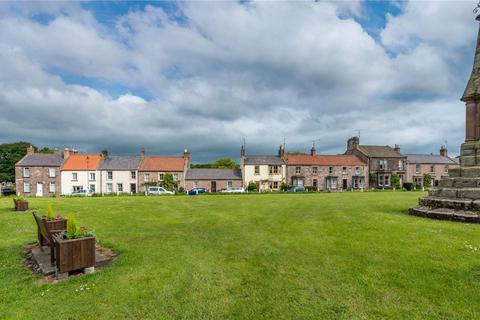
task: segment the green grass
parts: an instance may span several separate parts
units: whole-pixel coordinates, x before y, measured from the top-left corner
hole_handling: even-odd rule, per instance
[[[30,274],[22,264],[23,245],[35,241],[35,225],[31,214],[11,212],[12,199],[0,199],[0,318],[17,319],[247,319],[480,319],[480,252],[471,248],[480,246],[480,226],[418,218],[406,215],[408,207],[415,204],[420,193],[396,192],[372,193],[276,194],[259,196],[133,197],[30,199],[30,205],[44,212],[49,201],[61,213],[75,212],[81,224],[94,229],[101,244],[112,248],[120,254],[113,266],[98,273],[75,278],[61,283],[41,285],[38,277]]]

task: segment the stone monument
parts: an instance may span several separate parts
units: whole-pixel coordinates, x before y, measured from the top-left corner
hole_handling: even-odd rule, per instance
[[[428,196],[420,199],[418,206],[409,209],[409,213],[413,215],[439,219],[452,220],[480,223],[480,27],[479,29],[472,72],[466,88],[461,99],[466,105],[466,135],[465,142],[461,145],[460,166],[461,167],[449,170],[449,176],[441,179],[438,186],[431,189]],[[480,2],[474,12],[477,13],[480,7]],[[480,21],[480,15],[478,15],[475,20]]]

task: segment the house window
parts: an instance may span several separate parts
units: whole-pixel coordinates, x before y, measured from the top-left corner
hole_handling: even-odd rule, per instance
[[[342,174],[345,175],[347,174],[347,167],[343,167],[342,170]]]
[[[444,169],[444,173],[447,174],[448,174],[449,166],[447,165],[445,165]]]
[[[435,172],[435,166],[433,165],[431,165],[430,170],[430,172],[433,172],[431,173]]]
[[[233,182],[232,181],[228,181],[227,183],[227,187],[229,188],[233,187]]]
[[[278,174],[279,172],[279,167],[277,166],[269,166],[269,173],[272,174]]]
[[[295,172],[297,175],[301,173],[301,167],[296,167],[295,170]]]
[[[313,187],[317,189],[318,185],[318,180],[317,179],[313,179]]]
[[[50,182],[49,185],[49,192],[51,193],[55,193],[56,191],[56,187],[55,182]]]
[[[30,191],[30,183],[26,182],[24,182],[23,187],[23,192],[25,193],[29,193]]]
[[[23,168],[23,177],[27,178],[31,176],[30,175],[29,168]]]
[[[398,163],[398,169],[400,170],[404,170],[404,162],[403,160],[399,160]]]
[[[194,181],[194,187],[197,188],[199,187],[199,181]]]
[[[337,178],[335,177],[327,177],[326,182],[326,188],[329,190],[338,188],[337,187]]]
[[[132,180],[136,179],[136,172],[135,171],[131,171],[130,174],[130,176]]]
[[[159,180],[162,181],[164,180],[164,173],[160,173],[159,176]]]
[[[279,182],[275,181],[273,183],[273,189],[278,189],[278,183]]]
[[[83,186],[73,186],[73,192],[77,192],[83,190]]]
[[[254,173],[255,175],[259,175],[260,173],[260,169],[259,165],[255,165],[254,169]]]
[[[72,181],[77,181],[77,174],[78,173],[74,172],[72,174]]]
[[[353,188],[356,189],[359,187],[358,180],[358,178],[354,178],[353,181]]]
[[[144,181],[147,182],[149,181],[149,174],[144,174]]]
[[[90,184],[89,189],[91,193],[95,193],[96,191],[96,189],[95,184]]]
[[[388,166],[387,160],[385,159],[381,159],[383,160],[379,160],[379,166],[380,170],[387,170]]]
[[[52,178],[56,177],[56,168],[49,168],[49,177]]]
[[[334,167],[329,167],[329,174],[334,174]]]
[[[390,186],[390,176],[388,175],[379,175],[379,180],[378,184],[379,186],[386,187]]]
[[[121,183],[117,183],[117,192],[123,192],[123,184]]]
[[[107,180],[112,180],[113,178],[113,172],[111,171],[107,171]]]
[[[317,175],[318,173],[318,167],[312,167],[312,174]]]
[[[356,175],[360,175],[361,173],[361,168],[360,167],[356,167],[355,169],[355,173]]]
[[[420,165],[417,164],[415,168],[415,171],[418,175],[420,172]]]
[[[95,181],[95,174],[96,173],[92,172],[90,173],[89,174],[89,180],[91,181]]]
[[[178,174],[176,173],[173,174],[173,179],[176,180],[178,180]]]
[[[107,183],[106,186],[107,192],[110,193],[112,192],[113,187],[112,183]]]

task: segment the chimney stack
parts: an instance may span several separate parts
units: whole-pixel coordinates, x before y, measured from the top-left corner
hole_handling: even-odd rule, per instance
[[[27,155],[33,155],[35,153],[34,148],[31,144],[27,149]]]
[[[101,158],[104,159],[108,156],[108,151],[104,149],[104,150],[101,151]]]
[[[351,138],[347,140],[347,150],[356,150],[359,145],[359,139],[356,135],[355,137],[351,137]]]
[[[279,146],[278,156],[282,158],[284,157],[285,150],[284,150],[282,145]]]
[[[68,159],[71,154],[70,149],[68,148],[64,148],[63,154],[64,160]]]
[[[395,148],[394,149],[395,151],[400,153],[400,149],[401,150],[399,145],[397,144],[395,144]]]
[[[313,145],[310,151],[310,155],[313,156],[317,155],[316,154],[316,150],[315,145]]]
[[[191,162],[191,153],[187,150],[189,149],[184,149],[184,155],[183,153],[184,162],[184,166],[185,170],[190,168]]]
[[[140,158],[142,161],[145,157],[145,149],[143,148],[141,148],[140,153]]]
[[[448,157],[448,150],[446,146],[441,146],[440,151],[440,155],[443,157]]]

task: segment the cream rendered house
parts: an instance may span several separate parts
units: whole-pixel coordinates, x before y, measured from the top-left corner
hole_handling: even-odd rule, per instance
[[[117,194],[124,193],[128,193],[133,194],[138,192],[138,169],[140,162],[140,156],[107,156],[102,161],[99,167],[100,175],[100,184],[101,188],[99,192],[103,194],[108,193],[113,193]]]
[[[257,185],[257,190],[262,192],[279,190],[281,186],[282,182],[286,182],[286,165],[282,158],[283,154],[283,148],[280,146],[279,154],[278,156],[266,155],[245,155],[245,150],[242,146],[241,153],[241,163],[243,183],[245,188],[252,182]]]
[[[73,154],[66,159],[61,169],[61,191],[62,195],[69,195],[76,191],[84,190],[88,190],[93,193],[100,191],[100,171],[97,170],[102,159],[102,155],[96,154]]]

